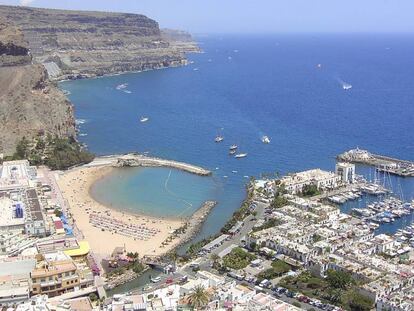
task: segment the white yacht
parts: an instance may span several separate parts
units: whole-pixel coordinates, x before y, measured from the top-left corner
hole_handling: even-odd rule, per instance
[[[218,135],[217,137],[216,135],[215,142],[217,143],[222,142],[224,139],[224,137],[220,135]]]
[[[247,153],[239,153],[241,154],[237,154],[236,153],[235,158],[242,158],[247,157]]]
[[[263,143],[268,144],[270,143],[270,138],[269,137],[265,135],[265,136],[262,137],[261,140]]]
[[[140,120],[141,123],[147,122],[149,119],[148,117],[141,117]]]

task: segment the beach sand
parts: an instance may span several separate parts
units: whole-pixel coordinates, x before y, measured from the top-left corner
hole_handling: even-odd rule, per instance
[[[183,226],[183,221],[161,218],[156,218],[144,215],[123,213],[124,212],[109,208],[99,203],[92,198],[89,191],[94,182],[111,172],[114,168],[110,166],[92,166],[76,168],[59,174],[56,177],[61,193],[68,203],[68,212],[73,218],[78,228],[89,243],[93,253],[101,258],[107,258],[113,251],[115,247],[126,247],[126,252],[138,252],[140,256],[149,255],[159,255],[166,252],[179,242],[177,238],[167,246],[162,246],[162,242],[169,236],[171,231]],[[159,231],[147,241],[139,240],[113,232],[94,227],[89,221],[89,215],[91,212],[120,221],[130,224],[140,225]]]

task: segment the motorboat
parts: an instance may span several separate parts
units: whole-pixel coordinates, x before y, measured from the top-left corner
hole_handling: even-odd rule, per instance
[[[238,148],[238,146],[234,144],[229,147],[230,150],[234,150]]]
[[[265,136],[262,137],[261,140],[263,143],[268,144],[270,143],[270,138],[269,137],[265,135]]]
[[[216,135],[215,142],[217,143],[222,142],[224,139],[224,137],[220,135],[218,135],[217,137]]]
[[[141,123],[147,122],[149,119],[148,117],[141,117],[140,120]]]
[[[242,158],[247,157],[247,153],[239,153],[241,154],[237,154],[236,153],[235,158]]]

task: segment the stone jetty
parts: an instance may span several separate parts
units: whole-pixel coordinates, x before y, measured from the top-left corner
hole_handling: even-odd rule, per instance
[[[165,167],[177,169],[201,176],[208,176],[212,174],[212,172],[208,170],[198,166],[182,162],[171,160],[164,159],[153,157],[149,157],[141,154],[131,153],[132,154],[117,155],[98,157],[92,162],[85,166],[108,166],[108,165],[116,167]]]
[[[381,155],[374,154],[362,149],[357,148],[345,152],[337,156],[337,161],[357,163],[368,165],[375,166],[377,170],[400,176],[407,177],[414,177],[414,162],[405,160],[402,160],[394,158]]]

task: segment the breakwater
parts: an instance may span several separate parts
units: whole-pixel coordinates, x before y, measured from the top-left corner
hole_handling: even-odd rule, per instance
[[[202,176],[208,176],[212,174],[211,171],[198,166],[182,162],[177,161],[145,156],[140,154],[130,153],[132,154],[118,155],[114,155],[108,156],[98,157],[92,162],[85,166],[103,166],[126,167],[164,167],[178,169],[190,173]]]
[[[400,176],[407,177],[414,177],[414,162],[405,160],[402,160],[382,155],[379,155],[371,153],[368,151],[357,148],[345,152],[337,156],[337,160],[341,161],[364,164],[367,165],[375,166],[377,170]]]
[[[181,245],[186,243],[190,240],[198,233],[201,228],[202,224],[204,223],[212,209],[217,205],[217,201],[206,201],[191,217],[190,216],[186,222],[187,228],[187,229],[183,236],[181,236],[180,246]]]

